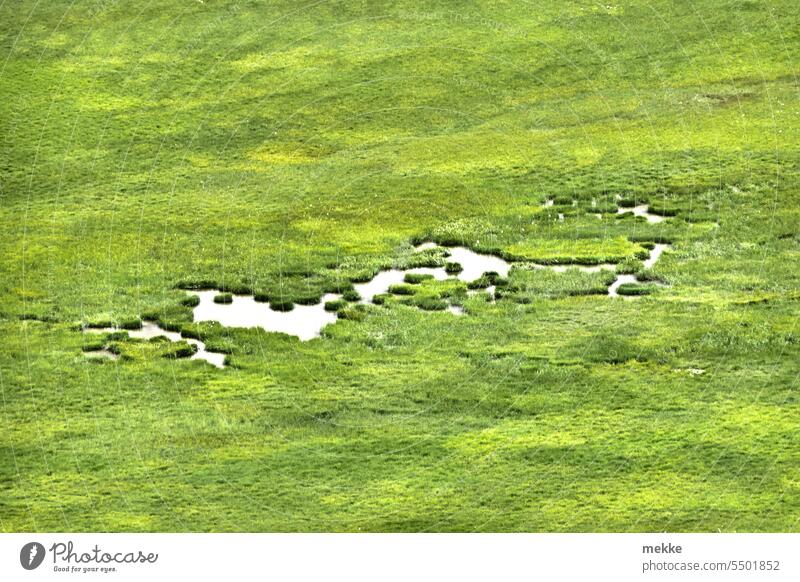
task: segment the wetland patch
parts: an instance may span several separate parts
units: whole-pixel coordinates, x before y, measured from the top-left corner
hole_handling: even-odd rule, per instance
[[[219,368],[224,368],[226,354],[206,350],[205,343],[197,339],[184,337],[178,332],[174,332],[163,329],[157,323],[150,321],[143,321],[140,329],[125,329],[118,327],[104,327],[100,328],[90,327],[83,328],[84,333],[90,333],[101,334],[123,332],[127,333],[130,338],[148,340],[158,337],[164,337],[173,342],[179,342],[183,341],[195,347],[196,351],[188,359],[203,360]],[[116,359],[105,355],[106,352],[113,354],[107,347],[85,353],[95,355],[87,357],[105,357],[109,359]]]

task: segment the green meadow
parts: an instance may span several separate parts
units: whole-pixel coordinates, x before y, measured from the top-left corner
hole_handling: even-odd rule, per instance
[[[402,2],[237,0],[49,0],[0,3],[0,531],[799,531],[800,516],[800,14],[791,0],[460,1]],[[189,288],[216,288],[221,305],[244,293],[283,311],[318,302],[326,292],[344,295],[325,306],[339,318],[309,342],[279,333],[194,322]],[[441,249],[413,252],[423,240],[499,255],[514,265],[507,278],[486,276],[471,287],[497,286],[496,302],[459,281],[410,277],[370,304],[359,304],[353,287],[384,269],[448,263]],[[193,345],[81,332],[86,325],[134,328],[149,319],[228,355],[224,370],[190,358]],[[619,298],[606,296],[615,271],[533,269],[532,265],[615,265],[618,273],[636,274],[641,284],[622,285]],[[616,209],[643,204],[666,219],[656,224]],[[671,245],[653,267],[642,264],[655,243]],[[119,358],[89,358],[84,352],[104,346]],[[442,310],[449,303],[464,308],[463,316]]]

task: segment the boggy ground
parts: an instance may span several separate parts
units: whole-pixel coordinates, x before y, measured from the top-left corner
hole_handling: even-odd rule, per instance
[[[77,4],[57,0],[0,6],[0,223],[0,409],[0,526],[1,530],[204,531],[797,531],[800,506],[798,432],[800,197],[798,193],[798,16],[793,1],[561,2],[535,7],[518,3],[378,3],[186,2]],[[416,283],[429,297],[457,294],[467,318],[397,300],[351,309],[308,343],[285,335],[192,322],[186,287],[250,293],[281,308],[318,302],[325,293],[343,294],[387,267],[409,268],[417,259],[414,244],[429,240],[537,264],[618,264],[617,271],[642,277],[647,248],[658,242],[672,245],[648,274],[651,293],[628,301],[605,296],[609,273],[514,269],[497,301],[441,288],[442,282]],[[225,370],[197,360],[161,356],[179,344],[111,339],[117,358],[88,358],[81,352],[98,338],[80,332],[82,325],[130,327],[144,319],[202,340],[209,351],[227,354]],[[616,209],[644,205],[669,219],[656,223]]]

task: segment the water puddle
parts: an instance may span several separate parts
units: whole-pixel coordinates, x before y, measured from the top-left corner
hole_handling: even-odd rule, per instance
[[[651,252],[649,258],[642,262],[646,268],[652,268],[663,253],[670,246],[666,244],[655,244],[654,248]]]
[[[199,297],[200,302],[193,310],[194,322],[215,321],[226,327],[251,328],[259,327],[268,331],[284,333],[298,337],[302,342],[318,337],[323,327],[336,321],[337,317],[335,312],[326,311],[324,307],[325,303],[340,298],[337,294],[325,294],[319,303],[311,305],[295,305],[291,311],[280,311],[272,309],[267,303],[256,302],[252,295],[234,295],[231,303],[223,304],[214,302],[214,297],[219,293],[215,290],[187,291]]]
[[[457,263],[461,265],[463,269],[458,275],[458,279],[466,282],[470,282],[475,280],[485,273],[494,272],[498,273],[502,277],[507,277],[511,267],[510,263],[499,257],[492,255],[480,254],[464,247],[453,247],[449,249],[449,261]]]
[[[338,320],[336,312],[325,311],[325,303],[342,297],[337,294],[326,294],[318,303],[311,305],[296,305],[289,311],[273,310],[268,303],[256,302],[252,295],[233,295],[231,303],[215,303],[214,298],[218,294],[217,290],[186,291],[199,297],[199,303],[193,309],[194,322],[215,321],[226,327],[253,328],[258,327],[271,332],[277,332],[295,336],[304,341],[318,337],[325,326]],[[462,269],[458,274],[449,275],[444,267],[419,267],[402,270],[392,269],[381,271],[369,281],[353,285],[360,297],[360,303],[371,303],[376,295],[387,293],[392,285],[404,283],[406,274],[431,275],[436,281],[454,278],[466,282],[471,282],[489,272],[494,272],[503,277],[508,275],[511,265],[499,257],[477,253],[465,247],[448,248],[448,262],[458,263]],[[436,243],[426,242],[415,247],[416,252],[439,247]],[[446,311],[459,315],[465,314],[463,308],[450,304]],[[487,290],[493,297],[494,287]]]
[[[624,275],[619,275],[609,288],[608,291],[608,295],[611,297],[619,297],[618,291],[619,287],[624,284],[633,284],[639,282],[635,275],[627,274],[622,274]]]
[[[404,270],[392,269],[380,272],[371,280],[365,283],[355,284],[354,287],[361,297],[361,303],[371,303],[375,295],[386,293],[391,285],[403,283],[406,274],[423,274],[432,275],[435,280],[444,280],[449,277],[444,268],[435,268],[421,267]]]
[[[621,275],[618,275],[616,279],[608,289],[608,295],[612,297],[616,297],[620,296],[618,292],[621,285],[628,284],[637,284],[642,282],[634,275],[625,274]],[[644,267],[649,269],[653,267],[666,249],[668,249],[670,245],[664,244],[655,244],[647,259],[643,261]],[[629,296],[625,296],[625,298],[632,298]]]
[[[478,253],[468,248],[459,246],[455,247],[444,247],[448,254],[447,258],[448,262],[458,263],[462,267],[462,271],[456,275],[458,279],[467,282],[473,281],[485,273],[495,272],[503,277],[507,276],[511,267],[510,263],[499,257],[492,255]],[[416,268],[402,271],[384,271],[378,274],[371,283],[386,273],[394,272],[405,273],[432,273],[437,280],[443,280],[449,277],[443,268]],[[425,242],[415,247],[416,252],[432,249],[439,248],[435,242]]]
[[[83,328],[84,333],[109,333],[125,331],[129,337],[134,338],[148,340],[162,335],[174,343],[182,340],[197,347],[196,353],[189,358],[195,360],[204,360],[219,368],[224,368],[225,354],[207,351],[204,342],[191,338],[185,338],[178,332],[173,332],[162,329],[154,322],[148,321],[144,321],[141,328],[136,330],[126,330],[114,327],[98,328]],[[105,349],[97,351],[109,351]]]
[[[663,221],[666,217],[649,212],[649,205],[639,205],[632,207],[622,207],[618,208],[617,213],[619,214],[632,213],[636,216],[645,217],[649,223],[658,223]]]

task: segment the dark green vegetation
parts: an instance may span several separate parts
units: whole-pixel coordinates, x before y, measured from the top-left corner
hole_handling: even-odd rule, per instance
[[[348,289],[343,292],[342,297],[344,300],[352,302],[360,299],[358,292],[353,289]]]
[[[404,277],[405,283],[414,284],[418,284],[433,279],[433,275],[429,274],[407,273]]]
[[[657,290],[659,286],[652,284],[647,284],[645,285],[634,283],[621,284],[617,291],[619,295],[626,296],[635,296],[651,294]]]
[[[286,312],[291,311],[294,307],[294,303],[290,301],[274,300],[274,299],[270,301],[270,308],[276,311],[281,311]]]
[[[184,341],[179,341],[177,342],[173,342],[165,343],[165,347],[162,351],[162,356],[168,358],[173,358],[173,359],[190,357],[196,353],[197,347]]]
[[[389,286],[388,292],[391,294],[400,295],[412,295],[416,293],[416,290],[414,286],[409,284],[396,284]]]
[[[344,299],[334,299],[336,300],[327,301],[324,306],[326,311],[338,311],[348,306],[348,301]]]
[[[7,531],[432,530],[797,531],[800,512],[800,360],[799,33],[797,2],[734,0],[518,3],[418,2],[316,3],[242,1],[82,2],[24,0],[0,5],[0,294],[0,529]],[[465,284],[414,283],[412,295],[376,297],[382,305],[348,305],[316,341],[191,322],[191,302],[180,287],[251,293],[277,310],[316,301],[326,292],[342,293],[386,267],[445,266],[441,249],[412,253],[412,241],[466,246],[543,264],[615,262],[642,280],[666,283],[650,295],[625,299],[602,296],[608,274],[513,270],[493,303],[482,292],[467,298]],[[184,344],[91,338],[78,324],[114,325],[151,318],[167,329],[192,329],[211,349],[224,348],[231,366],[223,370],[178,355]],[[671,217],[658,225],[617,211],[618,197]],[[673,245],[652,270],[639,267],[655,241]],[[108,342],[121,359],[91,361],[81,350]],[[464,305],[465,317],[440,311],[446,300]]]
[[[478,278],[468,283],[466,288],[473,289],[484,289],[492,285],[506,285],[508,281],[495,272],[486,272]]]
[[[233,301],[233,295],[230,293],[221,293],[214,296],[213,301],[220,304],[231,304]]]

